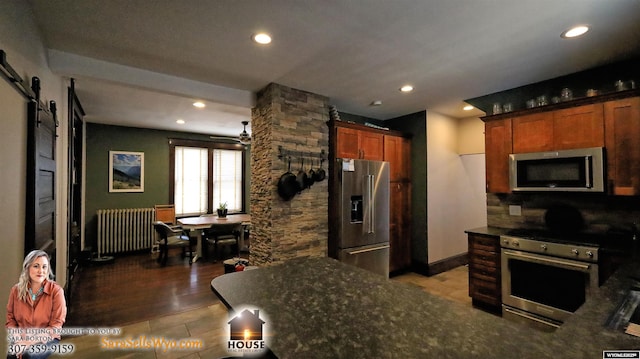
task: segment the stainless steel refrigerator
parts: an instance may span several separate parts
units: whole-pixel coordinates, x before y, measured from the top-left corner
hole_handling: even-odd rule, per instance
[[[380,161],[373,161],[349,159],[337,159],[336,168],[338,175],[337,181],[338,205],[338,221],[337,240],[338,260],[382,275],[388,278],[389,272],[389,163]]]

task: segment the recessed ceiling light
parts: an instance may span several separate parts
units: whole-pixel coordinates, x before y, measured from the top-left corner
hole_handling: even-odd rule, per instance
[[[463,107],[463,110],[468,111],[473,110],[474,108],[474,107],[470,105],[467,105]]]
[[[562,33],[561,36],[563,38],[572,38],[580,36],[584,34],[589,31],[589,27],[585,25],[580,25],[571,28]]]
[[[371,102],[371,106],[380,106],[382,105],[382,101],[380,100],[376,100]]]
[[[272,42],[271,36],[265,33],[258,33],[253,36],[253,40],[258,43],[261,44],[268,44]]]
[[[181,124],[185,124],[185,121],[183,119],[179,119],[175,121],[177,122],[175,123]]]
[[[198,101],[193,103],[193,106],[197,108],[204,108],[205,106],[206,105],[202,102]]]
[[[402,92],[410,92],[414,90],[413,86],[409,85],[405,85],[400,88],[401,93]]]

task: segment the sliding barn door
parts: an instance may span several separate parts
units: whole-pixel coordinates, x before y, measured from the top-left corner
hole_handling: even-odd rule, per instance
[[[68,161],[69,165],[68,182],[68,196],[67,200],[68,210],[67,233],[68,231],[67,244],[67,286],[66,290],[68,302],[71,302],[76,276],[76,272],[80,264],[81,242],[82,202],[81,203],[82,183],[82,174],[83,164],[82,160],[83,146],[83,118],[85,114],[75,92],[75,80],[71,78],[71,82],[68,92]]]
[[[29,102],[28,107],[27,173],[27,180],[25,238],[25,254],[34,249],[42,249],[51,256],[51,268],[55,270],[56,250],[55,232],[56,208],[55,190],[56,186],[56,133],[57,123],[55,102],[51,101],[48,108],[41,103],[39,97],[40,86],[38,77],[33,78],[32,88],[36,95],[36,99]]]

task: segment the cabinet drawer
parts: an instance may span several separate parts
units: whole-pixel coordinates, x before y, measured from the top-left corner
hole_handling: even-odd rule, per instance
[[[492,274],[490,271],[472,271],[474,272],[470,272],[470,275],[473,280],[479,280],[493,283],[497,283],[501,279],[496,276],[495,270]]]
[[[493,248],[494,250],[499,249],[499,237],[494,237],[474,235],[470,235],[469,237],[471,246],[476,247],[476,246],[480,248]]]
[[[490,252],[496,252],[498,251],[495,245],[488,245],[484,243],[479,243],[474,241],[474,242],[471,243],[471,249],[474,250],[480,250]]]
[[[495,253],[482,251],[475,251],[470,254],[469,258],[469,262],[489,266],[496,267],[498,262],[500,258],[499,253]]]
[[[496,282],[487,281],[479,280],[473,280],[473,286],[475,290],[475,292],[481,293],[487,295],[494,295],[498,293],[500,289],[499,284]]]
[[[497,278],[502,274],[498,267],[494,266],[488,266],[475,263],[471,263],[469,267],[469,272],[471,276],[480,275],[488,277],[492,277]]]
[[[498,283],[493,283],[485,281],[477,280],[471,280],[470,283],[470,296],[475,299],[488,303],[496,305],[501,305],[501,289]]]
[[[495,260],[489,260],[473,257],[471,257],[469,261],[470,265],[474,267],[492,267],[494,268],[499,267],[498,266]]]

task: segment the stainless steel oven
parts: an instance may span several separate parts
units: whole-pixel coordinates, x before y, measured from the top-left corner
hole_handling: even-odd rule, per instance
[[[553,330],[559,326],[576,311],[599,285],[598,254],[598,247],[594,246],[552,242],[509,236],[501,236],[502,290],[503,316],[523,320],[538,324],[540,328]]]

